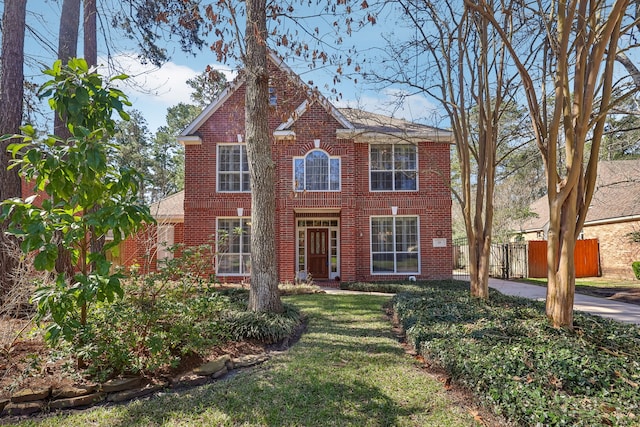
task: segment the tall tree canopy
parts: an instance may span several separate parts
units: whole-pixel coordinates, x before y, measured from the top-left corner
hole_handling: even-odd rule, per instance
[[[370,79],[379,84],[405,88],[402,94],[419,93],[435,99],[446,115],[441,121],[450,123],[455,141],[455,151],[459,169],[452,189],[461,209],[465,232],[469,246],[469,266],[472,295],[488,299],[488,281],[493,220],[495,185],[501,156],[514,149],[517,138],[506,138],[509,111],[514,110],[517,74],[508,63],[504,43],[497,31],[490,26],[488,20],[464,5],[464,2],[399,0],[384,2],[380,7],[394,6],[398,17],[397,27],[403,31],[390,31],[386,36],[388,43],[381,49],[380,60],[372,61],[375,65],[366,70]],[[522,28],[523,22],[505,16],[498,25],[509,38]],[[440,177],[448,182],[450,177]]]
[[[538,148],[546,169],[549,221],[547,260],[548,282],[546,305],[547,315],[555,327],[573,328],[573,307],[575,288],[574,247],[585,221],[596,183],[599,154],[608,114],[613,106],[621,101],[630,90],[620,87],[615,91],[614,67],[617,53],[631,48],[632,39],[627,36],[636,23],[624,21],[627,16],[635,16],[629,0],[604,1],[570,0],[550,3],[532,2],[529,6],[519,9],[524,18],[544,29],[544,44],[536,67],[528,67],[523,59],[531,57],[531,52],[523,50],[505,34],[501,32],[521,79]],[[467,5],[481,13],[499,30],[502,15],[514,11],[496,8],[485,0],[475,2],[465,0]]]

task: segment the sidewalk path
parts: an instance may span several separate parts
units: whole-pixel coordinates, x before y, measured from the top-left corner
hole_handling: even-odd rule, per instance
[[[574,303],[574,310],[581,311],[614,319],[623,322],[640,325],[640,305],[624,303],[609,299],[577,294],[576,292]],[[517,296],[543,301],[545,300],[546,292],[546,287],[492,278],[489,278],[489,286],[499,291],[503,294]]]

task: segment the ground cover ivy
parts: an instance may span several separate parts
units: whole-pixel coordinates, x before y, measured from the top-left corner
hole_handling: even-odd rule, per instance
[[[466,386],[488,405],[520,425],[637,425],[640,419],[640,329],[632,325],[626,325],[594,316],[579,314],[575,316],[575,332],[551,328],[546,320],[542,303],[503,295],[493,291],[488,302],[475,299],[469,295],[468,285],[452,282],[439,282],[421,291],[397,294],[393,301],[393,307],[405,329],[409,340],[424,356],[445,368],[454,380]]]

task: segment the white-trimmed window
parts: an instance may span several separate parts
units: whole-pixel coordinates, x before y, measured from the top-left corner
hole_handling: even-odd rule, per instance
[[[217,257],[216,272],[220,275],[249,275],[251,266],[250,257],[251,233],[250,222],[250,217],[245,217],[237,218],[217,218]]]
[[[371,217],[371,270],[373,274],[406,274],[410,273],[419,274],[419,221],[417,216],[381,216],[379,217]]]
[[[409,144],[372,144],[370,147],[370,191],[417,191],[417,146]]]
[[[330,157],[325,151],[319,149],[315,149],[306,154],[304,157],[296,157],[293,159],[294,165],[294,187],[296,191],[340,191],[340,157]]]
[[[250,184],[249,171],[245,144],[218,144],[217,149],[217,192],[250,192]]]

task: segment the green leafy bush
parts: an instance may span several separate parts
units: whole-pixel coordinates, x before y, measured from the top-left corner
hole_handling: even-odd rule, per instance
[[[305,294],[324,293],[324,291],[318,286],[312,283],[302,283],[296,284],[288,282],[286,283],[279,283],[278,288],[281,295],[296,295]]]
[[[419,292],[397,294],[392,304],[411,342],[425,357],[438,363],[448,371],[454,380],[469,388],[490,407],[519,425],[566,425],[579,426],[608,425],[636,425],[640,416],[640,332],[638,327],[578,313],[575,317],[575,332],[554,329],[548,324],[542,303],[503,295],[495,291],[491,292],[489,301],[482,301],[471,297],[467,288],[457,288],[448,281]]]
[[[115,131],[114,112],[126,121],[130,117],[122,108],[131,105],[125,94],[115,87],[117,81],[125,79],[123,75],[106,80],[89,67],[85,59],[71,58],[65,66],[60,59],[44,72],[50,79],[39,88],[40,98],[49,98],[49,104],[58,116],[65,118],[67,128],[72,137],[65,139],[50,135],[43,137],[30,125],[20,128],[25,135],[3,136],[3,140],[19,138],[24,142],[8,145],[13,158],[11,167],[19,167],[19,173],[29,185],[33,185],[33,195],[25,199],[8,199],[1,202],[0,221],[8,220],[8,233],[20,239],[22,252],[34,255],[34,268],[39,271],[47,271],[56,276],[53,285],[46,283],[35,292],[32,300],[38,304],[37,321],[46,321],[48,326],[45,339],[54,344],[61,338],[69,342],[85,335],[81,332],[87,325],[87,313],[94,303],[113,302],[116,297],[122,297],[121,274],[111,272],[111,264],[105,252],[146,224],[155,222],[147,207],[138,204],[137,194],[143,178],[137,171],[125,168],[116,169],[110,159],[119,147],[109,142]],[[61,252],[68,254],[70,260],[65,267],[66,272],[60,272],[55,266]],[[109,233],[114,239],[103,245],[98,243]],[[36,199],[36,193],[44,194],[39,204]]]
[[[269,344],[278,342],[292,335],[301,321],[301,315],[298,309],[288,304],[284,304],[284,311],[282,314],[264,313],[259,313],[248,311],[231,310],[225,313],[224,319],[229,328],[230,335],[233,340],[256,340]]]
[[[231,300],[225,295],[202,288],[186,295],[180,285],[160,281],[154,274],[141,279],[132,279],[127,286],[124,298],[110,303],[99,304],[91,311],[82,339],[77,341],[73,351],[89,363],[89,373],[101,379],[120,374],[152,373],[160,368],[177,366],[185,355],[202,353],[208,349],[230,341],[229,326],[221,319],[221,313],[232,306]]]
[[[637,261],[632,263],[632,267],[636,278],[640,280],[640,261]]]
[[[216,289],[200,282],[188,284],[182,278],[173,282],[162,273],[130,277],[125,286],[124,298],[115,301],[98,304],[89,312],[87,324],[82,329],[82,333],[67,347],[68,351],[86,361],[89,375],[98,380],[103,380],[121,374],[143,374],[152,376],[160,370],[178,366],[186,355],[205,355],[210,349],[233,341],[254,340],[266,343],[278,342],[292,335],[301,320],[299,310],[286,304],[284,314],[253,313],[246,310],[248,303],[248,291],[243,289]]]

